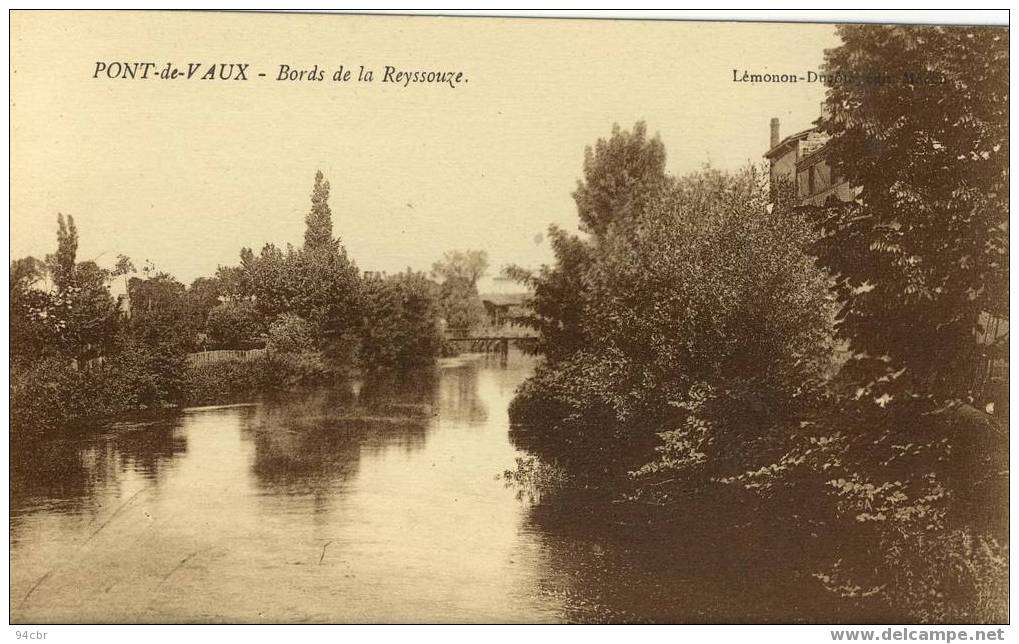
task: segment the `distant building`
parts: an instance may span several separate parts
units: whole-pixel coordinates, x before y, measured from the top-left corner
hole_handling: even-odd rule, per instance
[[[823,206],[831,197],[840,201],[853,201],[858,193],[828,162],[828,147],[829,137],[815,128],[806,129],[783,139],[780,138],[780,122],[778,118],[771,118],[770,148],[763,156],[770,161],[771,186],[776,186],[785,183],[795,190],[797,205]]]
[[[530,309],[526,304],[528,293],[488,293],[479,295],[488,316],[490,325],[498,327],[505,325],[520,325],[530,313]]]

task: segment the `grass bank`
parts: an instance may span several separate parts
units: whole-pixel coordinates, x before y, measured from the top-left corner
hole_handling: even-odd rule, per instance
[[[189,365],[183,356],[150,351],[146,352],[125,352],[92,369],[78,370],[61,358],[48,358],[29,365],[12,366],[10,373],[10,418],[12,431],[16,434],[44,433],[65,425],[108,419],[139,410],[234,402],[265,392],[285,390],[322,383],[348,374],[328,365],[319,352],[279,353],[253,360],[230,360],[199,366]]]

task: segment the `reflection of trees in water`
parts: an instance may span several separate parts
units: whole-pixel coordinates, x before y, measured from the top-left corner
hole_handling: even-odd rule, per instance
[[[561,620],[572,623],[637,623],[654,621],[656,611],[672,609],[682,600],[682,595],[656,598],[660,604],[657,608],[649,604],[659,583],[653,576],[661,574],[661,568],[645,568],[635,552],[635,544],[629,543],[609,514],[595,511],[594,506],[574,505],[560,498],[560,503],[539,503],[530,507],[521,530],[534,536],[538,544],[538,577],[535,590],[547,601],[558,608]]]
[[[374,448],[401,446],[408,452],[422,448],[425,442],[428,424],[436,411],[436,392],[440,383],[439,371],[434,368],[423,367],[406,371],[372,375],[364,379],[357,399],[358,413],[370,427],[366,432],[364,444]],[[403,428],[395,431],[386,428],[392,425]]]
[[[574,622],[842,622],[869,618],[859,608],[823,591],[811,575],[824,558],[825,543],[803,543],[800,531],[764,509],[730,506],[725,499],[708,499],[688,505],[665,518],[657,508],[633,504],[584,501],[578,496],[531,506],[521,530],[534,535],[539,543],[539,591],[561,609],[564,620]]]
[[[186,437],[178,430],[181,421],[175,416],[148,422],[118,423],[102,429],[94,426],[82,426],[41,437],[19,437],[12,440],[10,463],[10,496],[12,517],[21,509],[37,505],[57,505],[71,512],[96,508],[96,498],[102,491],[117,487],[125,472],[130,470],[158,484],[167,464],[176,457],[185,454],[187,447]]]
[[[148,425],[135,427],[130,431],[116,434],[115,445],[120,454],[124,468],[130,468],[147,478],[158,482],[161,471],[174,457],[185,453],[187,448],[187,439],[183,432],[177,431],[182,424],[178,418]]]
[[[438,400],[438,412],[442,417],[458,423],[484,423],[488,417],[488,409],[478,392],[478,376],[479,368],[476,363],[469,362],[464,365],[446,370],[440,382]]]
[[[425,372],[414,378],[375,376],[347,386],[313,390],[264,400],[242,430],[252,438],[255,448],[254,472],[260,485],[283,494],[323,493],[357,472],[362,448],[367,447],[400,446],[408,450],[420,449],[424,444],[430,419],[436,379],[433,373]]]

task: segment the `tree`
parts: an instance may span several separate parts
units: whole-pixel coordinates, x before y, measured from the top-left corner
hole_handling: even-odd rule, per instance
[[[666,156],[664,146],[658,136],[648,139],[646,135],[646,124],[642,121],[635,124],[632,132],[622,131],[618,125],[614,125],[610,139],[599,139],[594,147],[586,147],[583,167],[584,179],[579,182],[573,197],[577,205],[582,230],[597,237],[604,236],[611,226],[631,220],[668,185],[665,167]]]
[[[328,204],[330,185],[321,171],[316,171],[315,181],[311,197],[312,207],[305,219],[306,227],[304,238],[304,249],[308,251],[322,249],[333,250],[340,243],[333,239],[333,231],[330,208]]]
[[[247,348],[258,341],[259,336],[264,332],[265,327],[253,304],[249,302],[224,302],[210,310],[208,317],[208,329],[209,335],[213,342],[221,348],[238,349]]]
[[[508,273],[532,288],[530,324],[540,332],[539,350],[547,359],[520,389],[511,407],[511,419],[543,434],[527,447],[586,476],[639,470],[650,478],[714,456],[712,465],[720,469],[776,432],[774,428],[803,409],[794,401],[817,391],[831,367],[833,306],[826,277],[807,252],[815,237],[803,216],[771,205],[766,177],[751,167],[733,176],[710,168],[678,179],[664,173],[665,151],[660,139],[647,140],[643,122],[628,133],[615,126],[611,137],[586,150],[583,180],[573,194],[585,237],[550,229],[556,264],[533,272],[510,266]]]
[[[532,293],[527,302],[531,313],[524,321],[539,334],[536,352],[544,356],[551,362],[566,358],[582,348],[585,343],[584,331],[581,324],[585,304],[586,272],[591,266],[594,247],[590,242],[552,225],[548,234],[555,257],[555,264],[551,266],[542,266],[537,272],[512,265],[504,269],[507,276],[527,286]]]
[[[647,205],[625,229],[620,228],[590,246],[563,245],[563,259],[582,265],[580,289],[562,279],[576,269],[552,269],[536,280],[544,303],[555,292],[579,293],[566,319],[540,305],[548,319],[570,324],[543,330],[543,340],[551,344],[555,358],[539,366],[535,376],[519,390],[510,417],[546,433],[536,452],[580,471],[581,476],[639,470],[648,477],[675,478],[687,465],[707,463],[721,470],[766,438],[781,436],[771,429],[802,410],[795,401],[820,386],[830,367],[833,309],[826,278],[806,252],[814,238],[805,220],[794,213],[768,208],[768,188],[764,177],[751,169],[732,176],[711,169],[673,182],[673,188]],[[569,337],[558,335],[571,328]]]
[[[825,71],[832,77],[850,70],[881,70],[892,83],[830,83],[821,128],[833,136],[829,157],[842,176],[861,189],[858,203],[835,206],[814,214],[824,235],[818,247],[819,260],[837,278],[837,291],[844,305],[838,324],[839,333],[849,341],[854,356],[844,373],[876,397],[884,394],[941,398],[965,398],[980,356],[973,334],[980,330],[981,312],[1007,315],[1008,285],[1008,41],[1008,29],[905,26],[842,25],[838,28],[844,44],[826,52]]]
[[[312,196],[312,208],[306,219],[305,244],[301,249],[288,246],[285,250],[267,243],[257,256],[251,249],[242,248],[240,267],[219,267],[217,275],[223,285],[224,296],[231,300],[252,302],[263,323],[267,324],[284,314],[296,314],[314,327],[317,346],[336,364],[352,361],[360,325],[360,281],[357,268],[348,258],[346,250],[339,240],[332,237],[331,214],[328,205],[329,187],[319,171]]]
[[[73,217],[69,215],[65,219],[62,213],[58,213],[57,249],[55,253],[47,256],[46,262],[57,293],[65,293],[73,287],[76,264],[76,256],[78,244],[78,233]]]
[[[45,277],[47,270],[46,263],[32,256],[28,256],[23,258],[11,261],[10,273],[9,277],[11,282],[18,285],[22,288],[31,288]]]
[[[470,288],[476,289],[478,280],[483,277],[488,267],[488,256],[484,250],[469,250],[463,251],[455,250],[444,253],[442,260],[435,262],[432,269],[432,275],[442,283],[452,279],[464,282]]]
[[[395,286],[400,295],[401,313],[401,322],[400,345],[396,354],[398,365],[405,367],[431,364],[441,351],[442,339],[439,333],[439,314],[435,283],[422,272],[414,272],[409,268],[403,272],[388,278]]]
[[[93,261],[77,262],[78,233],[73,217],[58,214],[57,250],[42,261],[29,257],[12,262],[10,280],[12,359],[28,360],[55,353],[80,362],[107,354],[112,345],[119,327],[119,310],[107,287],[113,273],[100,267]],[[52,280],[53,290],[43,291],[36,286],[46,275]]]
[[[110,271],[101,268],[94,261],[76,262],[78,243],[78,233],[73,217],[58,214],[57,251],[46,258],[46,266],[54,287],[45,315],[53,333],[53,341],[62,353],[80,362],[106,354],[118,330],[119,310],[109,291]]]
[[[9,348],[11,363],[32,361],[56,348],[56,330],[53,326],[50,314],[54,304],[51,294],[35,287],[43,278],[47,270],[45,262],[32,257],[26,257],[11,262],[9,278],[10,298],[10,339]]]
[[[273,354],[284,353],[298,353],[311,351],[315,348],[314,330],[308,322],[296,315],[287,313],[281,315],[269,325],[267,336],[266,348]]]
[[[237,266],[218,266],[215,277],[218,283],[221,296],[227,300],[238,301],[251,297],[251,287],[247,282],[248,274],[245,267],[250,266],[253,260],[253,255],[250,249],[241,249],[241,263]]]
[[[624,131],[615,123],[609,139],[599,139],[594,146],[585,148],[582,179],[572,195],[576,206],[581,230],[589,234],[584,238],[553,226],[548,230],[557,263],[534,271],[515,266],[504,269],[509,276],[528,286],[533,293],[528,304],[533,313],[528,322],[540,335],[537,351],[553,362],[570,355],[584,346],[586,341],[581,323],[584,305],[590,299],[586,293],[589,270],[600,245],[615,234],[625,234],[647,207],[668,191],[672,181],[665,171],[666,150],[658,136],[647,139],[646,124],[642,121],[635,124],[632,131]]]
[[[198,330],[205,330],[209,312],[221,303],[224,294],[224,290],[220,280],[216,277],[199,277],[192,282],[185,293],[185,314],[189,325]]]
[[[116,263],[111,274],[113,277],[126,276],[136,272],[136,268],[131,259],[127,256],[122,254],[118,254]]]
[[[465,332],[483,325],[486,319],[485,310],[476,287],[471,285],[470,281],[466,278],[460,277],[449,277],[438,286],[438,306],[441,317],[445,320],[447,328],[460,332]]]
[[[365,282],[363,294],[363,323],[360,347],[360,363],[367,369],[406,368],[431,363],[440,351],[442,342],[438,322],[439,312],[436,297],[437,285],[424,274],[409,269],[405,272],[382,279],[372,279]]]
[[[401,318],[402,314],[401,294],[396,284],[388,278],[382,279],[366,279],[362,291],[362,325],[359,350],[359,363],[369,370],[392,368],[396,365],[400,350],[402,330]]]
[[[58,290],[56,295],[55,318],[59,324],[61,342],[66,353],[81,363],[89,359],[106,355],[112,347],[120,326],[120,311],[109,290],[110,272],[100,267],[93,260],[76,264],[71,284],[62,291]]]
[[[184,352],[195,349],[197,342],[196,335],[201,328],[189,313],[185,286],[168,273],[161,271],[147,270],[145,278],[133,277],[128,280],[128,298],[131,308],[131,314],[128,327],[133,337],[150,346],[167,345],[175,347],[177,351]]]
[[[440,284],[438,299],[439,312],[449,328],[461,330],[468,330],[483,324],[485,320],[485,312],[478,293],[477,284],[488,268],[488,257],[484,250],[455,250],[444,253],[443,258],[433,264],[432,275]]]
[[[341,247],[333,251],[321,249],[311,251],[289,247],[286,251],[267,243],[258,255],[249,254],[242,264],[244,274],[241,283],[263,320],[270,321],[283,314],[291,313],[299,316],[313,325],[321,348],[328,344],[339,343],[335,348],[342,353],[348,350],[339,346],[347,343],[358,327],[360,284],[356,268],[347,258],[345,250]]]

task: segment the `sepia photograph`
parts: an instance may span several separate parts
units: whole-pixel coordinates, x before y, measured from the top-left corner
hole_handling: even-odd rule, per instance
[[[601,15],[466,15],[270,11],[12,10],[9,14],[9,638],[77,642],[52,630],[62,625],[535,624],[822,625],[812,640],[1006,640],[1009,612],[1009,20],[902,18],[871,10],[865,19],[672,18],[620,10]]]

